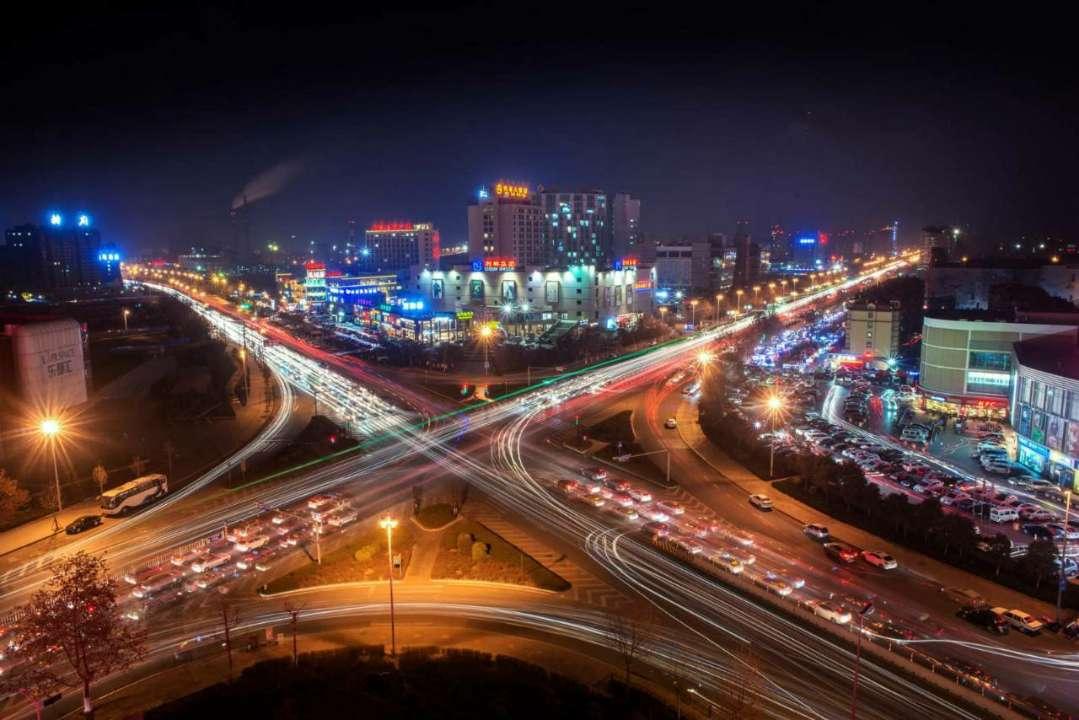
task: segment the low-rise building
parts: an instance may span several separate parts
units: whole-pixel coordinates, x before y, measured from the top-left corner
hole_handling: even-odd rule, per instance
[[[1079,314],[1073,315],[1024,313],[1004,315],[970,311],[962,313],[935,313],[924,317],[919,381],[925,410],[964,417],[1007,419],[1012,391],[1012,344],[1040,336],[1069,333],[1074,340],[1079,330]]]

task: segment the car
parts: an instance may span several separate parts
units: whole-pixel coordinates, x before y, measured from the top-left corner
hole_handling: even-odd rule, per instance
[[[685,513],[685,507],[679,502],[671,500],[661,500],[656,503],[656,507],[660,510],[668,513],[671,515],[681,515]]]
[[[197,573],[202,573],[219,567],[227,563],[231,560],[231,554],[227,553],[206,553],[197,560],[191,563],[191,570]]]
[[[664,523],[670,520],[670,516],[665,512],[659,508],[654,506],[646,506],[638,509],[639,514],[648,520],[656,522]]]
[[[581,491],[581,484],[577,481],[573,479],[562,479],[557,481],[557,486],[559,490],[568,495],[576,494]]]
[[[761,494],[751,494],[749,497],[749,503],[758,509],[764,511],[769,511],[773,509],[773,502],[767,495]]]
[[[636,502],[639,503],[650,503],[653,498],[650,492],[631,486],[624,491]]]
[[[1012,471],[1012,465],[1008,462],[1003,462],[991,461],[983,464],[985,470],[992,473],[1002,475],[1010,475]]]
[[[667,537],[670,533],[670,526],[663,522],[655,521],[645,522],[643,526],[644,530],[656,537]]]
[[[338,512],[328,516],[327,521],[328,524],[334,527],[341,527],[357,520],[358,518],[358,514],[356,510],[349,508]]]
[[[886,553],[878,551],[863,550],[861,554],[862,558],[870,565],[887,570],[897,569],[898,563],[893,557]]]
[[[1035,539],[1050,540],[1054,539],[1054,533],[1043,525],[1035,523],[1027,523],[1022,526],[1022,532],[1027,535]]]
[[[710,556],[711,562],[722,569],[734,574],[739,574],[743,572],[745,566],[740,559],[728,552],[720,551]]]
[[[805,603],[817,617],[839,624],[848,624],[851,620],[851,614],[843,605],[828,601],[810,600]]]
[[[631,506],[619,506],[612,509],[614,514],[626,520],[633,521],[639,519],[639,513]]]
[[[707,537],[709,533],[708,529],[686,518],[679,518],[675,521],[675,525],[682,535],[703,539]]]
[[[865,624],[865,630],[870,634],[885,638],[896,640],[913,640],[916,636],[915,632],[909,628],[888,620],[883,620],[879,621],[873,621]]]
[[[182,567],[201,557],[204,551],[202,548],[196,548],[185,551],[187,552],[179,552],[170,559],[171,564],[178,567]]]
[[[670,541],[676,546],[692,555],[696,555],[702,553],[704,548],[696,539],[684,536],[669,536]]]
[[[767,590],[783,597],[789,596],[794,591],[790,584],[777,577],[773,577],[771,578],[765,577],[762,582]]]
[[[827,542],[822,546],[826,554],[832,559],[846,563],[852,563],[856,561],[860,554],[857,549],[844,543],[836,542]]]
[[[830,534],[827,527],[816,523],[809,523],[803,526],[803,533],[812,538],[818,540],[827,540],[830,536]]]
[[[312,497],[307,502],[308,509],[313,510],[318,510],[323,507],[337,502],[339,499],[331,495],[321,494]]]
[[[1052,535],[1056,539],[1067,539],[1069,542],[1079,540],[1079,529],[1071,526],[1066,526],[1059,522],[1050,522],[1044,526]],[[1040,521],[1039,518],[1032,517],[1031,519],[1034,523]]]
[[[677,429],[677,422],[676,418],[672,417],[668,417],[663,424],[666,429]]]
[[[102,523],[102,517],[99,515],[85,515],[77,518],[70,523],[65,528],[66,534],[71,535],[77,534],[98,526]]]
[[[609,474],[607,470],[601,467],[593,467],[589,468],[582,468],[581,473],[586,477],[597,482],[601,482],[607,479]]]
[[[982,595],[971,589],[955,587],[946,587],[942,591],[947,598],[963,606],[974,608],[988,607],[988,603]]]
[[[626,493],[614,493],[610,499],[617,505],[626,508],[632,508],[634,504],[634,501],[631,496]]]
[[[265,545],[269,542],[269,536],[265,535],[256,536],[241,540],[234,544],[234,549],[239,552],[246,552],[257,549]]]
[[[1022,610],[1014,609],[1009,610],[997,607],[991,610],[1014,628],[1029,635],[1036,635],[1040,633],[1044,626],[1042,622]]]
[[[606,503],[606,499],[600,496],[596,495],[591,495],[583,498],[585,503],[595,508],[599,508],[603,507]]]

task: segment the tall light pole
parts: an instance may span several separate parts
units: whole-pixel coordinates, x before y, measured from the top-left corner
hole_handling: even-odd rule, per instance
[[[59,523],[58,519],[59,515],[62,510],[62,500],[56,454],[56,443],[62,429],[60,421],[54,418],[46,418],[41,421],[39,428],[49,446],[50,450],[54,474],[54,479],[57,507],[57,511],[53,519],[55,529],[59,530]]]
[[[488,325],[483,325],[480,330],[481,341],[484,347],[484,374],[486,377],[489,373],[489,365],[488,352],[489,340],[492,334],[492,328]]]
[[[122,315],[125,335],[128,331],[128,320],[131,310],[125,307],[122,311]]]
[[[718,325],[719,321],[720,304],[724,298],[724,294],[720,293],[715,296],[716,303],[715,308],[715,321]]]
[[[780,397],[776,395],[771,395],[767,401],[767,406],[771,419],[771,431],[772,435],[769,442],[770,450],[769,479],[774,478],[774,454],[776,423],[776,419],[782,407],[782,401]]]
[[[754,306],[757,306],[758,302],[760,289],[761,289],[760,285],[754,285],[752,289],[754,293]]]
[[[1063,524],[1064,530],[1061,548],[1060,570],[1058,580],[1058,588],[1056,606],[1056,621],[1060,624],[1061,618],[1062,595],[1067,581],[1066,570],[1067,550],[1069,526],[1069,520],[1072,492],[1070,489],[1065,491],[1065,511]]]
[[[379,525],[387,532],[389,583],[391,626],[391,657],[396,658],[396,643],[395,620],[393,574],[392,545],[392,531],[398,525],[398,521],[394,518],[386,516],[380,520]]]
[[[694,299],[690,301],[691,309],[691,324],[696,328],[695,317],[695,309],[699,301],[700,300]]]
[[[737,311],[740,315],[741,309],[741,298],[744,293],[743,289],[740,288],[735,291],[737,299]]]

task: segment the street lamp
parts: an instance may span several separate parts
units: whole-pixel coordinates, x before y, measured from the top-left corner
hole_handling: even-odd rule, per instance
[[[1066,568],[1068,535],[1069,529],[1069,520],[1072,492],[1070,489],[1065,491],[1065,511],[1063,523],[1064,530],[1061,548],[1060,568],[1058,580],[1058,587],[1056,607],[1056,620],[1060,624],[1061,614],[1062,595],[1067,581]]]
[[[756,285],[752,288],[754,292],[754,306],[758,305],[758,301],[760,289],[761,289],[760,285]]]
[[[770,451],[769,479],[774,478],[774,452],[776,424],[776,419],[782,408],[782,399],[777,395],[772,395],[767,399],[766,406],[771,417],[771,430],[772,436],[769,443]]]
[[[716,323],[718,324],[719,320],[720,304],[724,298],[724,294],[720,293],[715,296],[716,301],[715,312]]]
[[[128,320],[131,310],[125,307],[122,311],[122,315],[124,327],[124,332],[127,333],[128,331]]]
[[[59,515],[62,510],[62,501],[56,454],[56,443],[62,430],[61,422],[55,418],[45,418],[40,422],[39,429],[49,446],[50,450],[54,474],[54,479],[57,507],[57,511],[53,518],[54,522],[54,529],[59,531],[59,523],[58,519]]]
[[[743,289],[740,288],[736,290],[737,302],[737,310],[739,314],[741,311],[741,298],[744,293]]]
[[[489,339],[491,336],[493,331],[489,325],[484,325],[480,330],[481,341],[482,341],[484,348],[484,373],[486,377],[489,373],[489,364],[488,353]]]
[[[691,309],[691,324],[696,328],[695,319],[695,309],[699,301],[700,300],[694,299],[690,301]]]
[[[396,642],[393,573],[392,546],[392,530],[398,526],[398,520],[389,516],[382,518],[379,522],[379,526],[387,531],[387,543],[389,582],[391,625],[391,657],[396,658]]]

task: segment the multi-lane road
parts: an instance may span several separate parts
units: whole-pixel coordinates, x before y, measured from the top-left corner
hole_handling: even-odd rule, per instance
[[[574,472],[573,459],[545,442],[549,431],[542,422],[596,403],[598,387],[601,400],[625,392],[638,392],[673,366],[719,339],[751,329],[754,319],[746,318],[665,346],[563,376],[501,402],[438,418],[429,425],[394,407],[352,379],[339,375],[293,346],[270,342],[211,308],[197,304],[207,320],[260,355],[282,379],[303,391],[313,393],[340,419],[351,422],[364,439],[362,451],[288,477],[204,499],[192,493],[155,511],[89,535],[83,542],[86,549],[108,552],[114,567],[134,565],[260,513],[260,506],[283,506],[328,489],[345,489],[358,507],[372,514],[407,492],[418,469],[463,477],[521,521],[572,552],[606,581],[653,604],[664,618],[664,641],[650,652],[651,659],[720,693],[734,681],[744,682],[748,668],[739,665],[747,642],[760,662],[753,666],[756,690],[771,717],[834,717],[847,711],[853,657],[848,647],[735,592],[656,550],[635,530],[552,494],[551,478]],[[863,659],[862,716],[888,718],[915,712],[930,717],[973,717],[977,716],[867,658]],[[589,612],[560,603],[509,608],[482,593],[475,601],[441,608],[447,616],[483,617],[585,636],[606,643],[597,621],[582,619]],[[36,561],[8,572],[0,600],[7,607],[22,600],[43,576]],[[750,527],[759,538],[760,561],[788,559],[789,531],[763,525]],[[384,612],[382,603],[353,603],[328,595],[311,618]],[[191,637],[192,618],[178,626],[155,626],[154,647],[162,652]],[[279,611],[251,611],[251,623],[280,623]],[[821,300],[835,289],[799,299],[801,307]],[[885,274],[884,268],[848,284],[872,281]],[[727,514],[723,501],[706,497],[702,500]],[[415,612],[431,612],[431,607],[417,599]],[[700,468],[685,468],[686,478],[701,474]],[[206,633],[213,633],[216,621],[206,617]],[[806,575],[820,572],[807,562]]]

